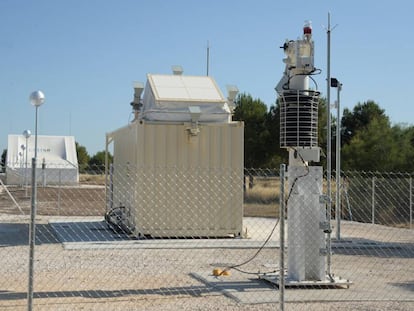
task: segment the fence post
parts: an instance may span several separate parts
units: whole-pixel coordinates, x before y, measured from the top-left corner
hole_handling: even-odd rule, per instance
[[[410,216],[409,214],[410,224],[410,229],[413,229],[413,198],[412,200],[413,194],[412,177],[410,177],[409,180],[409,210]]]
[[[61,169],[59,169],[59,173],[58,177],[59,175],[58,182],[58,215],[60,215],[60,209],[61,193]]]
[[[372,220],[372,224],[375,224],[375,176],[373,176],[372,179],[372,190],[371,207],[372,211],[371,212]]]
[[[43,158],[42,165],[42,187],[46,187],[46,170],[45,172],[46,165],[45,158]]]
[[[336,170],[336,183],[335,202],[335,207],[336,227],[336,239],[339,241],[341,238],[340,234],[341,230],[341,213],[342,215],[341,208],[341,176],[340,171]],[[337,166],[339,167],[338,163]]]
[[[32,160],[32,186],[31,209],[29,230],[29,264],[28,287],[28,293],[27,297],[28,301],[28,311],[33,311],[34,287],[34,267],[35,245],[36,223],[37,196],[36,173],[37,166],[36,168],[36,156]]]
[[[113,208],[113,180],[114,168],[112,162],[110,165],[110,181],[109,188],[110,186],[109,193],[109,198],[106,199],[109,199],[109,204],[108,211],[112,210]]]
[[[285,278],[284,271],[285,273],[284,255],[284,243],[285,239],[284,235],[285,231],[285,200],[284,196],[285,182],[285,164],[280,164],[280,181],[281,181],[280,185],[279,210],[280,232],[280,246],[279,279],[280,304],[280,311],[284,311],[284,298],[285,282]]]

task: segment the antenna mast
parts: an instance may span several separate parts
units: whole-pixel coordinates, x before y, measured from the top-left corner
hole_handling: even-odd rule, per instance
[[[207,54],[206,65],[207,63],[206,70],[206,75],[209,76],[209,51],[210,49],[209,42],[207,39]]]

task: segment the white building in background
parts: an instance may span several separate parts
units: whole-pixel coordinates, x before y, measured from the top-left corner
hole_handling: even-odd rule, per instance
[[[78,163],[76,150],[75,139],[73,136],[47,136],[37,135],[37,170],[36,174],[37,182],[43,184],[71,184],[78,183],[79,179]],[[30,184],[32,173],[32,159],[34,156],[35,136],[32,136],[27,139],[22,135],[8,135],[8,144],[6,166],[6,180],[7,184]]]

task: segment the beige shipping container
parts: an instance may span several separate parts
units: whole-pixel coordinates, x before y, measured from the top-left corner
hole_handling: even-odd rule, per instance
[[[114,207],[125,206],[130,221],[135,227],[134,232],[136,236],[169,237],[199,237],[240,236],[242,231],[243,207],[243,144],[244,126],[243,122],[212,123],[198,123],[197,127],[199,132],[195,134],[189,131],[195,125],[189,122],[168,122],[138,120],[107,135],[107,139],[113,141],[114,155],[112,182],[112,203]]]

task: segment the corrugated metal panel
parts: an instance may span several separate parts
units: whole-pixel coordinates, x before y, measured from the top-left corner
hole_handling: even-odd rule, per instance
[[[114,158],[115,172],[128,162],[135,165],[134,173],[121,173],[117,179],[114,172],[114,204],[120,204],[121,197],[129,205],[135,222],[137,234],[157,236],[221,236],[229,234],[239,235],[242,231],[243,197],[243,123],[211,124],[200,125],[200,133],[196,136],[190,136],[187,130],[191,124],[173,124],[147,123],[141,122],[114,133]],[[117,190],[125,186],[120,184],[123,175],[130,175],[127,180],[134,193],[134,198],[122,197],[122,193],[131,189]]]

